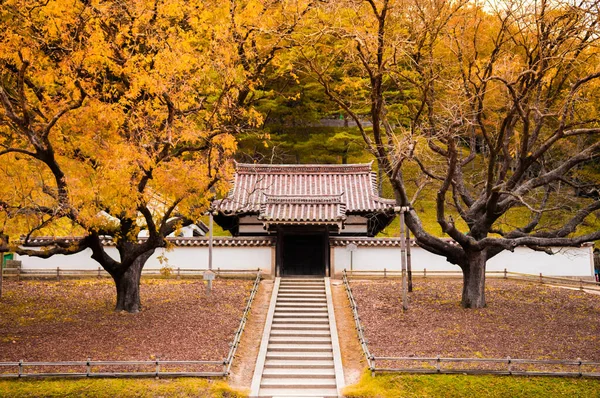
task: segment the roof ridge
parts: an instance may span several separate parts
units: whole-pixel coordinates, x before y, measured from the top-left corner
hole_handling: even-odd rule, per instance
[[[272,174],[277,173],[299,174],[316,173],[351,173],[355,174],[359,172],[366,173],[370,173],[372,170],[372,162],[368,163],[342,164],[260,164],[238,163],[236,165],[236,171],[238,174],[263,172]]]
[[[262,194],[269,197],[295,198],[299,197],[300,198],[305,198],[310,197],[308,198],[317,197],[338,197],[344,195],[344,192],[337,193],[331,194],[314,194],[310,193],[302,194],[275,194],[264,192]]]
[[[359,163],[336,164],[318,163],[309,163],[305,164],[301,163],[300,164],[286,163],[279,164],[255,163],[239,163],[235,162],[237,167],[277,167],[281,166],[288,167],[305,167],[303,166],[309,167],[313,166],[334,167],[344,167],[367,166],[372,166],[373,162]]]

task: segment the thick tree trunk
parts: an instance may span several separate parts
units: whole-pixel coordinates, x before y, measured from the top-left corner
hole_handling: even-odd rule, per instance
[[[136,258],[131,265],[123,272],[112,276],[116,285],[117,297],[115,311],[126,311],[130,313],[136,313],[141,310],[140,291],[140,283],[141,273],[144,266],[149,257],[154,253],[153,249]]]
[[[484,250],[483,252],[467,253],[467,262],[462,266],[463,274],[463,288],[461,305],[465,308],[482,308],[486,306],[485,295],[485,281],[486,255]]]

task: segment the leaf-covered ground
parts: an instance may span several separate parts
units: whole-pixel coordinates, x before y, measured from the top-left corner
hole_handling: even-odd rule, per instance
[[[487,307],[483,309],[463,309],[460,305],[462,280],[446,279],[416,279],[413,293],[409,294],[409,310],[404,313],[401,308],[401,281],[352,281],[351,286],[357,302],[371,352],[376,356],[419,356],[486,357],[540,358],[600,360],[600,296],[581,292],[531,283],[505,280],[488,280],[486,291]]]
[[[8,282],[5,286],[5,295],[0,302],[0,361],[37,360],[51,361],[84,360],[89,357],[95,360],[149,360],[158,357],[167,360],[221,360],[227,356],[230,342],[241,318],[244,306],[252,285],[252,281],[223,279],[214,281],[213,292],[209,297],[205,293],[205,286],[202,280],[180,280],[144,279],[141,288],[143,311],[138,314],[117,313],[113,311],[115,299],[114,284],[108,280],[73,280],[57,282],[29,281],[20,283]]]

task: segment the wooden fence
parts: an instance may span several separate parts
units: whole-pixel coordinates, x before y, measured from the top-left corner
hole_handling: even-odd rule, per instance
[[[538,275],[521,273],[508,271],[505,269],[502,271],[486,271],[486,278],[498,278],[537,282],[544,284],[559,285],[571,287],[576,287],[582,290],[586,289],[593,290],[600,290],[600,282],[597,282],[580,278],[576,278],[549,276],[544,275],[541,273]],[[345,271],[349,278],[371,279],[388,278],[393,279],[402,277],[402,272],[398,270],[388,270],[384,268],[384,270],[361,270]],[[421,271],[412,271],[412,277],[432,278],[462,278],[462,273],[458,271],[430,271],[424,269]]]
[[[94,270],[53,268],[41,269],[25,269],[19,268],[5,268],[3,271],[4,278],[13,278],[18,280],[25,279],[53,279],[59,281],[64,278],[109,278],[110,274],[100,267]],[[194,278],[201,277],[209,269],[191,269],[179,268],[145,269],[142,270],[142,276],[151,276],[181,279],[182,278]],[[257,273],[257,269],[249,270],[223,269],[217,268],[211,270],[219,277],[235,277],[252,275],[253,276]]]
[[[367,361],[369,369],[371,369],[375,366],[372,362],[373,357],[370,352],[368,346],[367,341],[364,335],[364,329],[361,324],[359,315],[358,314],[358,306],[353,296],[352,291],[350,287],[347,275],[344,269],[343,276],[343,280],[346,291],[350,305],[352,310],[353,316],[355,322],[355,326],[361,347]]]
[[[532,376],[573,377],[587,377],[600,378],[600,362],[590,361],[583,361],[579,358],[575,360],[514,359],[509,357],[505,358],[455,358],[433,357],[381,357],[373,356],[371,360],[372,366],[371,373],[381,372],[417,373],[436,374],[482,374],[505,375]],[[442,367],[449,363],[461,365]],[[375,366],[382,361],[387,366]],[[399,362],[400,366],[392,365]],[[418,367],[411,367],[414,363]]]
[[[600,378],[600,362],[590,361],[584,361],[579,358],[574,360],[538,359],[488,358],[450,358],[438,356],[434,357],[393,357],[375,356],[371,354],[358,311],[358,306],[353,296],[348,276],[351,272],[344,270],[343,275],[344,284],[352,311],[359,340],[370,371],[373,377],[377,372],[391,372],[421,374],[477,374],[563,377],[583,377]],[[372,277],[383,277],[382,272],[374,271],[354,271],[351,273],[364,275],[370,273]],[[507,279],[511,275],[530,277],[531,275],[505,272],[500,271]],[[577,283],[581,282],[565,278],[550,277],[554,279],[571,281]],[[394,274],[385,273],[385,277],[399,277]],[[443,366],[443,364],[459,364],[459,366]],[[401,271],[393,271],[397,273],[401,275]]]
[[[0,378],[30,378],[53,377],[67,377],[71,378],[86,377],[223,377],[229,376],[236,352],[248,319],[253,301],[258,290],[261,279],[260,269],[256,271],[244,271],[257,273],[239,325],[235,333],[227,356],[224,360],[216,361],[200,361],[196,360],[182,361],[162,360],[158,359],[150,361],[92,361],[89,357],[86,361],[34,362],[19,361],[15,362],[0,362]],[[197,370],[183,370],[191,367],[201,368]],[[225,274],[230,275],[230,271],[239,273],[240,271],[227,270]],[[35,368],[39,371],[27,372],[29,368]],[[58,372],[57,369],[66,369]],[[204,270],[194,270],[200,272]]]
[[[250,295],[248,300],[242,317],[239,324],[238,328],[235,333],[233,342],[230,345],[230,350],[228,355],[224,362],[226,367],[225,372],[227,376],[230,374],[230,370],[240,341],[248,319],[253,301],[258,290],[261,279],[261,274],[259,269]]]
[[[222,361],[165,361],[161,360],[149,361],[96,361],[88,360],[83,361],[41,362],[0,362],[0,368],[9,369],[9,373],[0,372],[0,378],[27,378],[50,377],[159,377],[213,377],[226,376],[226,364]],[[221,367],[222,371],[187,371],[165,370],[164,367],[179,367],[181,366],[200,366]],[[127,371],[133,367],[142,367],[146,370]],[[37,372],[28,372],[27,368],[37,368],[42,370]],[[108,369],[118,367],[118,371],[108,371]],[[57,368],[64,368],[66,371],[56,371]],[[100,371],[94,370],[100,367]],[[15,370],[10,372],[11,367]]]

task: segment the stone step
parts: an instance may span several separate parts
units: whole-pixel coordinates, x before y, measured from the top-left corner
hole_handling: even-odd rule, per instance
[[[319,291],[324,291],[325,289],[325,285],[282,285],[284,286],[279,285],[279,291],[286,290],[299,290],[303,292],[314,290]]]
[[[323,278],[282,278],[279,282],[279,289],[274,302],[275,306],[274,311],[266,347],[261,348],[265,356],[261,369],[260,377],[255,376],[252,391],[260,397],[296,397],[338,397],[336,378],[336,364],[333,353],[333,341],[330,331],[327,289]]]
[[[308,282],[320,282],[324,283],[324,278],[320,278],[316,277],[314,278],[298,278],[282,277],[281,279],[281,283],[288,282],[297,282],[301,283]]]
[[[292,306],[284,304],[277,305],[275,308],[276,311],[288,312],[292,312],[294,311],[299,312],[316,311],[320,312],[327,311],[327,307],[321,307],[298,305],[294,306],[293,304]]]
[[[322,344],[331,344],[332,342],[330,335],[326,337],[304,336],[289,336],[285,337],[275,336],[271,336],[268,343],[287,344],[299,344],[303,343]]]
[[[271,331],[271,337],[287,337],[285,338],[293,337],[314,337],[316,338],[321,337],[326,337],[331,338],[329,329],[325,330],[296,330],[276,329]]]
[[[283,292],[291,290],[293,290],[301,292],[310,292],[314,290],[315,291],[320,292],[325,290],[325,286],[304,286],[291,285],[287,286],[280,286],[280,287],[279,291],[283,291]]]
[[[322,306],[292,306],[282,305],[278,305],[275,307],[275,311],[292,312],[313,312],[328,313],[327,308],[328,307]]]
[[[266,388],[271,387],[291,389],[294,388],[336,388],[336,382],[334,377],[327,379],[317,379],[295,378],[285,378],[263,379],[260,384],[261,388]]]
[[[325,293],[316,294],[314,293],[281,293],[277,295],[277,301],[279,301],[279,299],[286,298],[298,297],[303,298],[316,298],[325,299]]]
[[[266,352],[266,360],[320,360],[333,360],[333,352],[282,352],[276,351],[278,352]]]
[[[312,318],[303,318],[285,317],[281,317],[273,316],[273,323],[278,323],[301,324],[329,324],[328,318],[320,318],[316,317]]]
[[[319,315],[319,316],[328,314],[327,310],[322,309],[318,309],[306,308],[308,309],[300,308],[279,308],[275,307],[275,312],[272,314],[290,314],[290,316],[297,316],[311,314]]]
[[[325,288],[324,284],[305,285],[287,284],[283,284],[285,285],[280,285],[280,290],[285,289],[290,289],[303,290],[301,291],[308,290],[320,290],[325,289]]]
[[[326,306],[326,298],[317,298],[305,297],[307,298],[299,297],[278,297],[277,302],[278,305],[286,303],[296,303],[319,304],[325,304]]]
[[[269,368],[273,367],[280,368],[290,368],[294,369],[315,368],[329,368],[334,369],[334,365],[333,360],[292,360],[276,359],[273,359],[265,361],[265,368]]]
[[[299,389],[292,389],[270,388],[260,388],[258,397],[270,397],[274,398],[295,397],[295,398],[302,397],[318,397],[323,398],[338,397],[337,391],[336,389],[322,388],[309,389],[305,388]]]
[[[299,344],[289,344],[269,343],[267,348],[268,352],[332,352],[332,344],[326,344],[328,343],[320,344],[301,343]]]
[[[322,313],[316,312],[281,312],[275,311],[274,313],[274,317],[285,317],[306,318],[328,318],[328,316],[327,312]]]
[[[280,289],[278,290],[299,290],[303,291],[318,290],[324,290],[326,286],[322,285],[303,285],[289,284],[287,285],[280,285]]]
[[[280,288],[279,291],[279,295],[284,294],[299,294],[308,295],[313,294],[324,295],[325,293],[325,289],[306,289],[284,288]]]
[[[327,311],[327,303],[304,303],[292,302],[288,302],[286,303],[276,303],[275,308],[277,310],[284,308],[294,308],[312,310],[312,309],[323,310]]]
[[[305,324],[299,323],[301,324],[289,323],[272,323],[272,330],[302,330],[329,331],[330,329],[329,324],[325,323],[319,324]]]
[[[316,378],[314,379],[330,378],[335,376],[335,372],[333,367],[329,368],[305,368],[301,369],[285,368],[270,368],[264,369],[263,374],[263,378]]]

